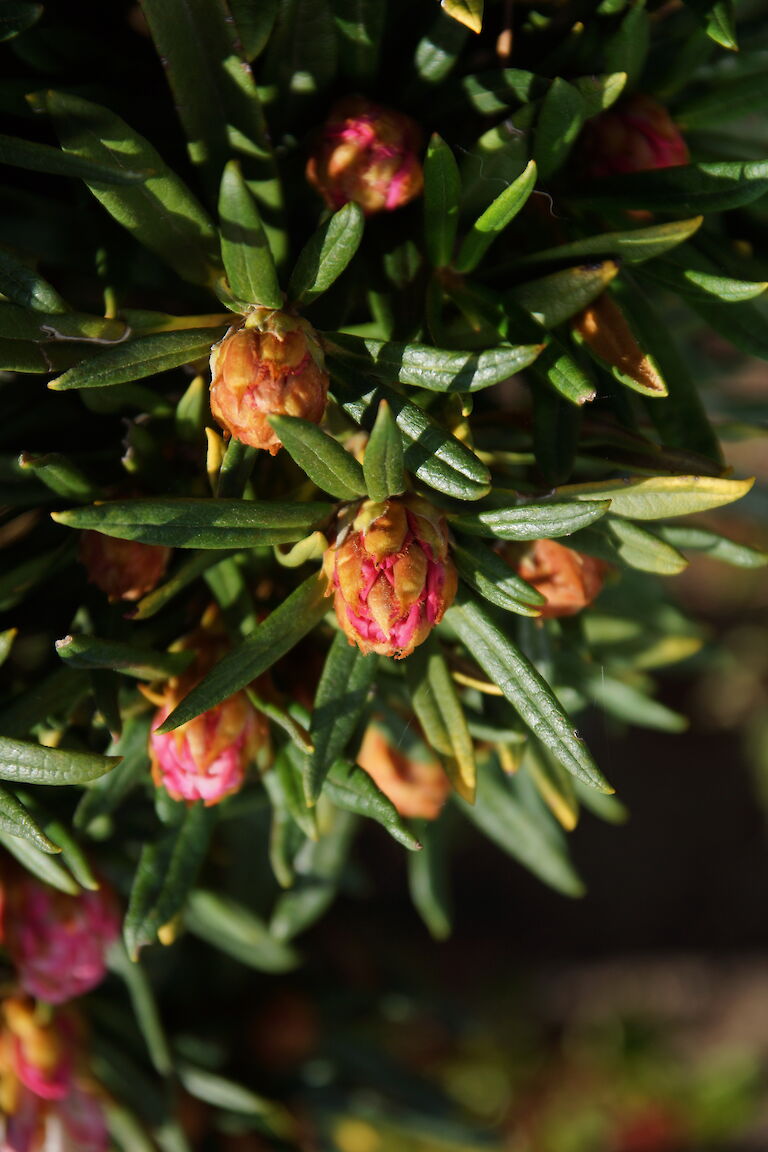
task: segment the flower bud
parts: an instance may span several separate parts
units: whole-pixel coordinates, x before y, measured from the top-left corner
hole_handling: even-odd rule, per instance
[[[584,166],[590,178],[598,179],[618,174],[658,169],[687,164],[689,160],[688,148],[678,128],[664,107],[647,95],[635,94],[589,121],[582,135]]]
[[[84,994],[99,984],[106,973],[105,952],[118,935],[120,928],[119,910],[114,895],[105,887],[73,896],[55,890],[29,876],[12,874],[5,886],[3,925],[5,947],[18,971],[20,985],[28,993],[51,1004],[59,1004]]]
[[[547,602],[539,608],[541,618],[553,618],[574,615],[593,602],[601,590],[608,565],[597,559],[580,553],[549,539],[539,539],[528,545],[506,547],[501,553],[519,575],[545,597]]]
[[[280,439],[267,422],[270,415],[289,415],[320,423],[325,410],[329,381],[325,371],[323,353],[314,329],[303,319],[284,312],[259,307],[250,312],[242,327],[230,329],[226,336],[211,349],[211,413],[222,428],[243,443],[276,454],[281,446]]]
[[[373,652],[399,659],[408,656],[426,637],[453,601],[457,585],[456,571],[449,554],[447,525],[443,516],[427,502],[413,494],[378,503],[367,500],[358,505],[351,523],[342,528],[335,543],[326,553],[324,567],[339,624],[351,642],[357,645],[363,653]]]
[[[160,726],[181,700],[227,650],[226,639],[214,623],[211,627],[205,619],[202,627],[179,644],[181,650],[196,648],[196,658],[191,667],[179,677],[171,677],[159,698],[145,689],[145,694],[160,706],[153,719],[149,748],[153,779],[157,787],[164,787],[174,800],[192,803],[202,800],[206,806],[212,806],[240,789],[244,781],[247,768],[268,741],[268,730],[264,716],[253,708],[244,692],[237,692],[219,704],[168,733],[158,733],[155,729]]]
[[[110,601],[137,601],[154,589],[164,577],[172,551],[167,547],[114,538],[92,530],[81,532],[79,550],[80,560],[87,570],[88,580],[105,593]]]
[[[43,1013],[30,1000],[11,996],[3,1002],[0,1011],[0,1148],[5,1152],[91,1152],[107,1152],[109,1142],[103,1106],[92,1084],[78,1069],[81,1058],[76,1020],[70,1015]]]
[[[423,171],[418,155],[421,143],[421,132],[415,121],[403,114],[359,97],[350,97],[334,105],[307,164],[306,175],[330,208],[337,209],[351,201],[358,203],[367,216],[401,207],[420,194],[423,186]]]
[[[451,790],[451,785],[440,762],[427,756],[406,755],[392,744],[379,726],[372,723],[367,729],[356,762],[367,771],[379,788],[391,801],[402,817],[436,820]]]

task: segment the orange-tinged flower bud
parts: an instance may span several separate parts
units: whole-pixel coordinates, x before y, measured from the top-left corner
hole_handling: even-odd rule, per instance
[[[111,602],[121,601],[137,601],[154,589],[164,577],[172,551],[167,547],[114,538],[92,530],[81,532],[79,548],[80,561],[86,568],[89,580],[103,591]]]
[[[679,130],[666,109],[654,99],[646,95],[635,94],[589,121],[582,136],[584,167],[590,177],[597,179],[617,174],[664,168],[687,164],[689,160],[688,148]]]
[[[321,347],[314,329],[303,319],[285,312],[258,307],[249,312],[242,327],[230,329],[226,336],[212,348],[210,401],[213,415],[222,428],[243,443],[276,454],[281,446],[280,439],[267,422],[270,415],[289,415],[319,423],[325,411],[329,383]]]
[[[380,789],[390,800],[402,817],[433,820],[437,818],[451,790],[451,785],[440,762],[434,758],[409,756],[393,746],[379,725],[373,724],[367,728],[356,762],[366,770]]]
[[[206,806],[212,806],[240,789],[245,781],[246,772],[268,740],[268,728],[264,716],[253,708],[244,692],[237,692],[219,704],[170,732],[161,734],[155,731],[190,690],[227,650],[223,635],[214,626],[202,628],[181,642],[181,650],[196,648],[196,660],[185,673],[168,681],[161,696],[157,699],[151,692],[144,693],[160,705],[153,719],[149,748],[153,780],[157,787],[164,787],[174,800],[190,803],[202,800]]]
[[[566,547],[551,539],[541,539],[524,546],[509,546],[502,551],[502,555],[519,574],[524,579],[546,598],[546,603],[539,608],[541,618],[552,618],[574,615],[593,602],[601,590],[608,567],[604,562]]]
[[[341,627],[350,640],[365,653],[373,652],[398,658],[405,658],[423,641],[453,601],[457,585],[456,570],[449,553],[447,524],[443,516],[425,500],[411,494],[377,503],[366,499],[352,513],[351,522],[343,526],[334,545],[326,553],[324,568],[329,580],[328,594],[333,593],[335,611]]]
[[[307,164],[306,173],[308,180],[320,193],[329,207],[336,209],[351,201],[357,202],[368,216],[402,207],[420,194],[423,187],[423,170],[418,155],[421,143],[421,132],[416,122],[406,115],[359,97],[349,97],[335,104],[323,128],[318,142]]]

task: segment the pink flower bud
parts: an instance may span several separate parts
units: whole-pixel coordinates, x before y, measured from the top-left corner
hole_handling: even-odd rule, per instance
[[[206,806],[212,806],[240,789],[245,779],[246,770],[267,738],[266,727],[263,717],[252,708],[243,692],[237,693],[220,704],[169,733],[151,732],[150,747],[153,780],[158,787],[164,787],[173,799],[192,803],[202,800]],[[153,728],[160,726],[176,705],[170,702],[158,710],[153,720]]]
[[[357,202],[368,216],[381,211],[390,211],[405,205],[421,193],[423,186],[423,171],[418,155],[421,143],[421,132],[417,123],[408,116],[360,97],[349,97],[334,106],[307,164],[306,175],[330,208],[337,209],[351,201]]]
[[[679,130],[664,107],[648,95],[635,94],[589,121],[582,136],[584,168],[591,178],[597,179],[614,175],[684,165],[689,162],[688,148]]]
[[[366,770],[380,789],[390,800],[402,817],[433,820],[437,818],[451,790],[450,783],[440,762],[434,758],[407,756],[391,744],[386,735],[377,725],[373,724],[367,728],[356,762]]]
[[[88,1079],[83,1077],[78,1068],[81,1056],[77,1023],[73,1016],[37,1009],[32,1001],[11,996],[3,1002],[0,1014],[0,1147],[3,1152],[89,1152],[107,1152],[109,1141],[102,1103]]]
[[[101,589],[111,602],[120,601],[137,601],[156,587],[164,576],[172,551],[166,547],[113,538],[96,531],[89,530],[81,533],[79,551],[81,563],[86,567],[89,581]]]
[[[374,652],[399,659],[408,656],[426,637],[453,601],[457,585],[456,569],[449,555],[447,524],[443,516],[427,502],[413,494],[376,503],[367,499],[357,506],[351,523],[342,528],[335,543],[326,553],[324,565],[339,624],[349,639],[365,653]]]
[[[553,618],[574,615],[592,603],[601,590],[608,567],[603,561],[580,553],[550,539],[541,539],[524,546],[507,546],[501,553],[519,575],[545,597],[547,602],[539,608],[541,618]]]
[[[324,358],[316,333],[307,321],[282,311],[256,308],[248,314],[242,327],[230,329],[226,336],[212,348],[210,401],[213,415],[222,428],[243,443],[276,454],[281,446],[280,440],[267,421],[270,415],[289,415],[319,423],[325,411],[329,382],[324,366]]]
[[[120,915],[114,895],[105,887],[73,896],[59,892],[28,876],[12,874],[6,885],[4,919],[5,944],[11,959],[17,968],[21,987],[30,994],[51,1004],[59,1004],[82,995],[100,983],[106,973],[105,952],[120,932]]]

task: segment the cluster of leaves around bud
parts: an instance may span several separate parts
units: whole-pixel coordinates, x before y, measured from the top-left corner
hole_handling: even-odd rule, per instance
[[[766,556],[685,518],[733,502],[751,487],[728,473],[698,385],[713,369],[683,353],[675,330],[702,321],[745,352],[768,358],[762,303],[767,274],[751,245],[763,230],[768,167],[745,130],[739,159],[719,126],[766,96],[746,38],[739,68],[724,69],[719,48],[734,36],[726,3],[665,8],[653,24],[641,4],[603,3],[587,22],[567,4],[537,13],[522,5],[513,31],[504,4],[477,4],[363,0],[348,21],[345,4],[313,0],[311,21],[297,0],[224,6],[145,0],[138,36],[116,14],[105,47],[133,60],[99,104],[70,92],[92,74],[81,29],[52,67],[54,28],[34,5],[14,5],[11,53],[38,120],[1,144],[9,175],[0,234],[0,367],[2,378],[0,649],[6,693],[0,727],[0,845],[43,882],[76,894],[93,857],[127,901],[124,931],[130,954],[187,930],[257,969],[292,966],[292,941],[320,915],[342,883],[356,830],[372,818],[408,851],[414,901],[435,936],[451,930],[444,880],[456,809],[502,849],[564,895],[582,892],[565,840],[583,808],[618,823],[624,812],[576,729],[596,707],[617,721],[677,732],[686,721],[655,699],[651,671],[700,649],[699,629],[668,601],[659,577],[680,573],[697,550],[751,568]],[[230,881],[225,845],[244,840],[272,866],[258,894]],[[168,1073],[170,1057],[136,971],[129,974],[156,1068]],[[174,102],[189,149],[186,162],[169,119]],[[147,57],[149,33],[174,96]],[[666,112],[652,94],[675,93]]]

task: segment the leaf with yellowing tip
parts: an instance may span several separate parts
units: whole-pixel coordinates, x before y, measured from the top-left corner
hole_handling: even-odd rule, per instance
[[[667,386],[652,356],[641,348],[621,309],[608,293],[602,293],[593,303],[577,315],[573,323],[573,333],[578,342],[587,348],[596,361],[608,370],[616,380],[636,391],[655,397],[665,397],[668,393]]]
[[[589,501],[610,499],[612,512],[627,519],[651,520],[696,513],[729,504],[747,494],[754,484],[754,477],[746,480],[734,480],[716,477],[687,475],[610,480],[601,482],[563,486],[556,490],[556,495],[563,498]]]
[[[480,33],[482,26],[484,0],[440,0],[441,7],[449,16],[470,29],[473,33]]]

